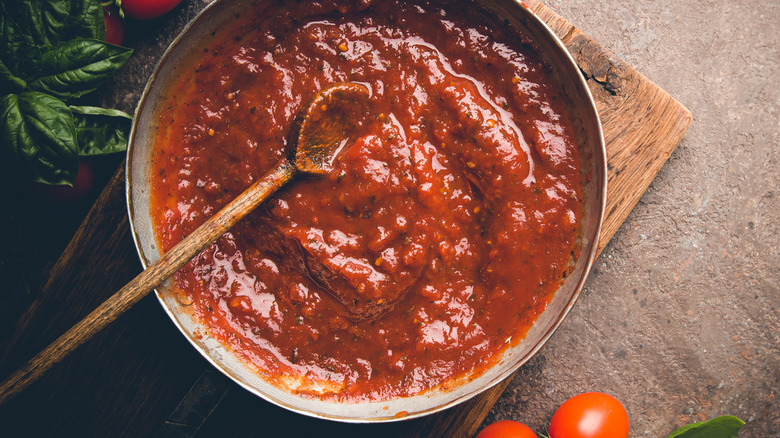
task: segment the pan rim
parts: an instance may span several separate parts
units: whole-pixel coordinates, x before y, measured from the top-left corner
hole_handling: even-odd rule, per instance
[[[581,293],[597,254],[598,244],[606,206],[607,182],[606,149],[602,126],[594,100],[586,81],[575,61],[562,42],[549,26],[521,1],[509,0],[510,7],[521,8],[527,19],[540,28],[557,48],[578,78],[578,88],[586,96],[585,100],[589,105],[584,110],[595,120],[594,135],[598,143],[594,148],[596,162],[593,171],[597,179],[598,189],[594,192],[598,198],[594,221],[598,223],[595,232],[589,237],[589,250],[580,254],[584,270],[576,284],[573,292],[552,323],[526,353],[509,367],[474,389],[435,406],[406,413],[402,416],[394,415],[392,410],[385,416],[353,417],[312,411],[274,397],[247,382],[206,351],[203,346],[191,336],[165,300],[160,290],[155,290],[155,295],[165,311],[185,337],[209,363],[244,388],[267,401],[284,408],[307,416],[351,423],[375,423],[401,421],[436,413],[470,399],[488,390],[513,374],[545,345],[570,312]],[[137,218],[133,190],[136,186],[132,156],[136,153],[135,139],[139,133],[139,121],[146,111],[154,112],[154,108],[147,108],[146,104],[161,73],[163,65],[174,56],[185,36],[200,23],[209,19],[209,15],[227,2],[218,0],[206,6],[173,40],[158,62],[144,89],[134,114],[128,145],[126,165],[126,202],[133,240],[144,268],[152,262],[144,249],[144,244],[136,222]],[[388,404],[384,401],[373,403]]]

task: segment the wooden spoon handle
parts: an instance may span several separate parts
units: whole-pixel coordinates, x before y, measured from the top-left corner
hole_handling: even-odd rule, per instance
[[[0,385],[0,404],[15,396],[62,359],[101,330],[145,296],[153,289],[171,276],[204,248],[221,236],[233,225],[245,216],[293,177],[297,171],[294,165],[286,158],[277,163],[276,167],[222,209],[126,285],[88,315],[24,365]]]

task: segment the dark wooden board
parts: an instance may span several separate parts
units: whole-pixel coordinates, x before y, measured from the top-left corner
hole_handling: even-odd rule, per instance
[[[359,435],[420,437],[424,436],[471,437],[511,379],[456,407],[428,417],[384,425],[348,425],[304,417],[270,405],[211,372],[211,366],[194,351],[169,320],[153,297],[146,298],[97,337],[87,343],[15,399],[0,407],[0,418],[6,431],[28,436],[151,436],[187,436],[203,425],[197,436],[238,436]],[[600,248],[613,236],[688,129],[692,115],[675,99],[536,0],[524,2],[560,36],[584,73],[595,98],[604,128],[609,166],[609,183],[607,208]],[[0,355],[0,375],[3,379],[141,271],[130,234],[124,198],[124,172],[120,168],[87,216],[52,271],[49,279],[28,311],[19,320],[12,338]],[[227,395],[219,390],[211,394],[213,405],[222,400],[213,413],[210,406],[186,411],[187,402],[179,406],[194,383],[205,376],[214,385],[229,389]],[[184,420],[182,428],[176,415],[189,412],[201,418]]]

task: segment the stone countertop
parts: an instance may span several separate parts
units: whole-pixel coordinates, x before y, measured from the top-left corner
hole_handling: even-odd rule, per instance
[[[664,436],[681,425],[726,414],[735,415],[748,422],[740,436],[763,437],[780,436],[780,415],[776,398],[780,383],[780,233],[780,160],[780,82],[776,76],[780,68],[780,2],[763,0],[729,6],[709,1],[588,2],[549,0],[545,4],[670,93],[693,113],[693,125],[657,177],[599,258],[577,304],[547,345],[522,368],[484,422],[516,418],[542,433],[557,406],[574,394],[590,391],[606,391],[621,400],[630,414],[632,436]],[[45,237],[29,245],[30,226],[41,210],[30,207],[28,197],[9,194],[9,210],[0,223],[9,234],[0,265],[1,284],[8,292],[0,304],[2,341],[6,340],[20,311],[30,302],[89,206],[85,203],[60,210],[57,225],[46,224]],[[136,51],[124,69],[99,92],[99,104],[132,112],[157,59],[175,35],[207,2],[188,0],[166,17],[148,22],[129,22],[125,43]],[[110,176],[98,174],[99,183]]]

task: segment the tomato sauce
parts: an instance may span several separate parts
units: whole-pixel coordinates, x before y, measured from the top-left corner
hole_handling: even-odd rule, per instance
[[[234,26],[218,31],[200,57],[173,87],[161,121],[153,156],[152,212],[158,241],[166,251],[274,166],[286,150],[288,131],[297,112],[319,89],[337,82],[358,81],[371,87],[370,109],[354,144],[340,154],[328,176],[296,179],[180,270],[173,279],[182,303],[189,306],[210,332],[271,382],[301,394],[341,401],[379,400],[412,395],[484,372],[508,346],[518,343],[543,310],[577,258],[582,195],[580,162],[572,128],[559,90],[551,80],[550,67],[540,60],[532,43],[473,6],[420,1],[326,2],[268,2],[238,16]]]

